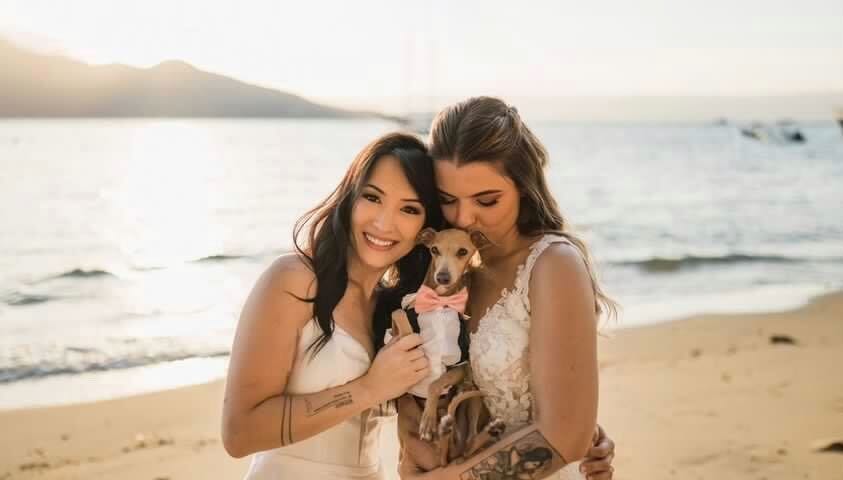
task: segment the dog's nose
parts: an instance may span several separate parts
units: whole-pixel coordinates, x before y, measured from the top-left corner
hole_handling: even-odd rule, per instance
[[[449,272],[447,271],[441,271],[436,273],[435,278],[436,282],[441,285],[446,285],[450,283],[451,277]]]

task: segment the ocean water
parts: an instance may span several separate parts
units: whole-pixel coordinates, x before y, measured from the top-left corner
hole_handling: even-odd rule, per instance
[[[86,401],[206,381],[223,375],[239,311],[258,274],[280,253],[290,250],[292,225],[300,215],[331,191],[358,150],[369,140],[397,127],[381,121],[283,120],[0,120],[0,408]],[[652,323],[699,312],[776,310],[798,305],[812,296],[843,287],[843,132],[832,122],[802,126],[806,144],[768,144],[746,139],[729,125],[610,125],[534,124],[534,129],[550,150],[549,182],[564,213],[588,241],[607,291],[625,307],[614,329]]]

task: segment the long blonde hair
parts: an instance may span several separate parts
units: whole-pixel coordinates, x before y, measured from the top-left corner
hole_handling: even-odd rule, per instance
[[[439,112],[432,123],[429,143],[431,156],[436,160],[446,160],[462,164],[477,162],[500,162],[503,166],[507,176],[511,178],[522,196],[517,223],[519,233],[526,236],[554,233],[565,237],[580,251],[589,275],[595,296],[595,312],[611,318],[616,318],[618,306],[601,288],[589,251],[584,241],[571,231],[548,187],[544,172],[549,157],[544,146],[521,119],[516,109],[499,99],[491,97],[474,97],[447,107]]]

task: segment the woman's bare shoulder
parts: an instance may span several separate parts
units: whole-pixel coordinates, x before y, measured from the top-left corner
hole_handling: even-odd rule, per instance
[[[316,288],[316,278],[315,274],[305,259],[296,253],[289,253],[277,257],[270,265],[265,273],[273,282],[286,287],[285,289],[297,296],[312,296]]]
[[[531,292],[534,290],[533,285],[540,284],[562,286],[567,288],[557,288],[553,290],[561,295],[576,294],[586,291],[591,292],[591,278],[582,253],[578,248],[567,242],[556,242],[549,245],[537,258],[530,278]]]
[[[312,305],[307,300],[312,299],[316,292],[316,276],[304,259],[294,253],[280,255],[269,265],[258,280],[251,293],[247,305],[251,309],[272,313],[274,318],[278,313],[280,318],[291,320],[298,326],[303,325],[312,315]]]

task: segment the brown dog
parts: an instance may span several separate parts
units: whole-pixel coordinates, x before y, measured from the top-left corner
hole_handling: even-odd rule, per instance
[[[431,375],[398,400],[399,437],[404,455],[409,455],[415,464],[427,471],[469,456],[498,439],[504,430],[503,422],[491,418],[483,403],[482,394],[473,383],[468,362],[453,364],[460,352],[454,325],[442,325],[443,322],[457,322],[456,333],[465,328],[459,315],[467,299],[468,278],[467,274],[471,259],[476,252],[490,243],[481,232],[468,233],[457,229],[450,229],[437,232],[429,228],[421,231],[416,241],[427,246],[431,253],[432,259],[424,284],[418,293],[406,296],[402,304],[403,308],[413,307],[420,314],[418,322],[431,364]],[[401,308],[392,313],[392,337],[399,337],[412,333],[413,329],[405,311]],[[451,358],[450,363],[441,364],[443,358]]]

